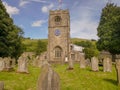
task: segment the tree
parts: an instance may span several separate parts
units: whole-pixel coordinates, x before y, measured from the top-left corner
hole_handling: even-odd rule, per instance
[[[12,50],[11,55],[11,57],[16,58],[16,59],[24,52],[25,48],[24,44],[22,44],[23,37],[22,36],[24,32],[23,32],[21,28],[15,25],[14,28],[14,32],[11,32],[11,34],[9,36],[11,48],[9,49]]]
[[[96,46],[96,42],[86,41],[83,41],[79,42],[75,42],[76,45],[84,47],[83,53],[84,52],[85,53],[85,57],[91,59],[91,57],[96,56],[98,56],[99,52]]]
[[[21,41],[23,32],[22,29],[15,25],[14,24],[12,18],[11,19],[8,13],[7,13],[5,8],[4,5],[3,5],[1,0],[0,1],[0,57],[7,57],[18,58],[19,56],[22,52],[22,46]]]
[[[107,3],[105,7],[103,8],[99,24],[98,29],[97,27],[98,33],[99,39],[97,43],[97,46],[99,50],[104,50],[108,51],[113,54],[120,54],[120,7],[118,7],[112,3],[111,5],[111,3]]]
[[[36,51],[36,55],[39,55],[43,52],[47,50],[47,43],[40,40],[39,39],[37,44]]]

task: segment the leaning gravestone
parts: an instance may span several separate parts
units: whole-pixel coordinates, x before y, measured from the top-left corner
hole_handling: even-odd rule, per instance
[[[29,73],[28,70],[28,58],[24,55],[20,57],[19,56],[18,63],[18,68],[17,72],[24,73]]]
[[[103,71],[106,72],[111,72],[112,70],[112,60],[108,57],[106,58],[104,58],[103,63]]]
[[[42,69],[41,74],[38,80],[38,83],[37,90],[60,90],[60,79],[58,74],[54,71],[50,65],[46,63],[46,64],[43,65],[41,69]]]
[[[85,54],[83,53],[81,53],[80,58],[80,68],[85,68],[86,67],[85,58]]]
[[[96,57],[92,57],[91,60],[91,65],[92,71],[99,71],[98,63],[98,59]]]
[[[4,90],[4,82],[0,81],[0,90]]]
[[[117,77],[118,84],[120,85],[120,55],[116,55],[116,65]]]

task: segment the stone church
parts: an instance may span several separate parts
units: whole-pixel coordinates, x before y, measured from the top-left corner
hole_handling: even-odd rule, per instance
[[[70,18],[69,11],[67,10],[56,10],[54,11],[50,11],[49,19],[48,34],[48,58],[51,62],[64,62],[65,57],[69,58],[70,49],[69,45],[70,47]]]
[[[83,47],[77,46],[73,44],[71,44],[70,37],[70,15],[68,10],[63,10],[59,9],[61,10],[50,10],[49,14],[48,27],[48,41],[47,52],[43,52],[45,53],[41,54],[40,59],[43,60],[41,61],[46,60],[51,63],[64,63],[69,61],[69,59],[75,60],[76,61],[80,61],[79,58],[80,60],[80,56],[82,52]]]

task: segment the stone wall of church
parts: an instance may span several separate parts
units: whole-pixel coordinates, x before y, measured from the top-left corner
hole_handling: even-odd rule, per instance
[[[62,63],[67,55],[68,57],[69,51],[70,35],[70,27],[69,23],[70,25],[70,20],[68,19],[70,19],[68,10],[56,10],[54,11],[50,11],[49,20],[49,26],[48,30],[49,28],[48,43],[48,60],[53,61],[59,62],[59,61],[61,62],[62,60]],[[55,51],[56,47],[58,47],[62,50],[61,57],[62,58],[55,58]],[[55,17],[58,16],[62,19],[58,22],[55,22]],[[59,35],[56,35],[56,30],[59,30]]]

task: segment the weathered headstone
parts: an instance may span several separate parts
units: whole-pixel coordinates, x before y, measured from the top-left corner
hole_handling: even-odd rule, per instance
[[[111,59],[107,57],[108,58],[104,58],[103,63],[103,71],[106,72],[111,72],[112,70],[112,60]]]
[[[5,67],[5,63],[4,59],[0,57],[0,71],[3,71]]]
[[[25,56],[21,56],[20,58],[19,56],[18,63],[18,68],[17,72],[24,73],[29,73],[28,70],[28,58]]]
[[[70,59],[69,62],[69,68],[67,69],[71,69],[69,70],[73,69],[73,60]]]
[[[68,70],[72,70],[74,68],[73,63],[74,58],[74,54],[71,54],[69,60],[68,64],[69,64]]]
[[[0,81],[0,90],[4,90],[4,82]]]
[[[49,64],[44,64],[41,69],[42,69],[41,72],[40,76],[38,80],[37,90],[60,90],[60,80],[59,76],[52,68]]]
[[[116,55],[116,65],[117,77],[118,84],[120,85],[120,55]]]
[[[3,57],[5,58],[0,58],[0,71],[12,71],[13,70],[12,63],[11,65],[12,59],[9,57]]]
[[[80,58],[80,68],[85,68],[86,67],[85,58],[85,54],[83,53],[81,53]]]
[[[98,62],[98,58],[94,57],[92,57],[91,60],[91,65],[92,71],[99,71]]]
[[[7,71],[11,71],[12,70],[12,66],[10,64],[11,58],[9,57],[5,57],[4,59],[5,63],[5,67],[4,70]]]
[[[91,66],[90,58],[89,60],[88,58],[85,60],[86,66]]]
[[[33,60],[32,65],[37,67],[38,66],[38,62],[39,56],[37,56],[33,58]]]
[[[41,52],[41,55],[36,56],[33,61],[33,65],[39,67],[41,67],[43,62],[46,61],[47,61],[47,52],[43,52],[42,54]]]
[[[16,63],[16,62],[15,58],[12,58],[10,62],[10,64],[12,68],[15,67]]]

